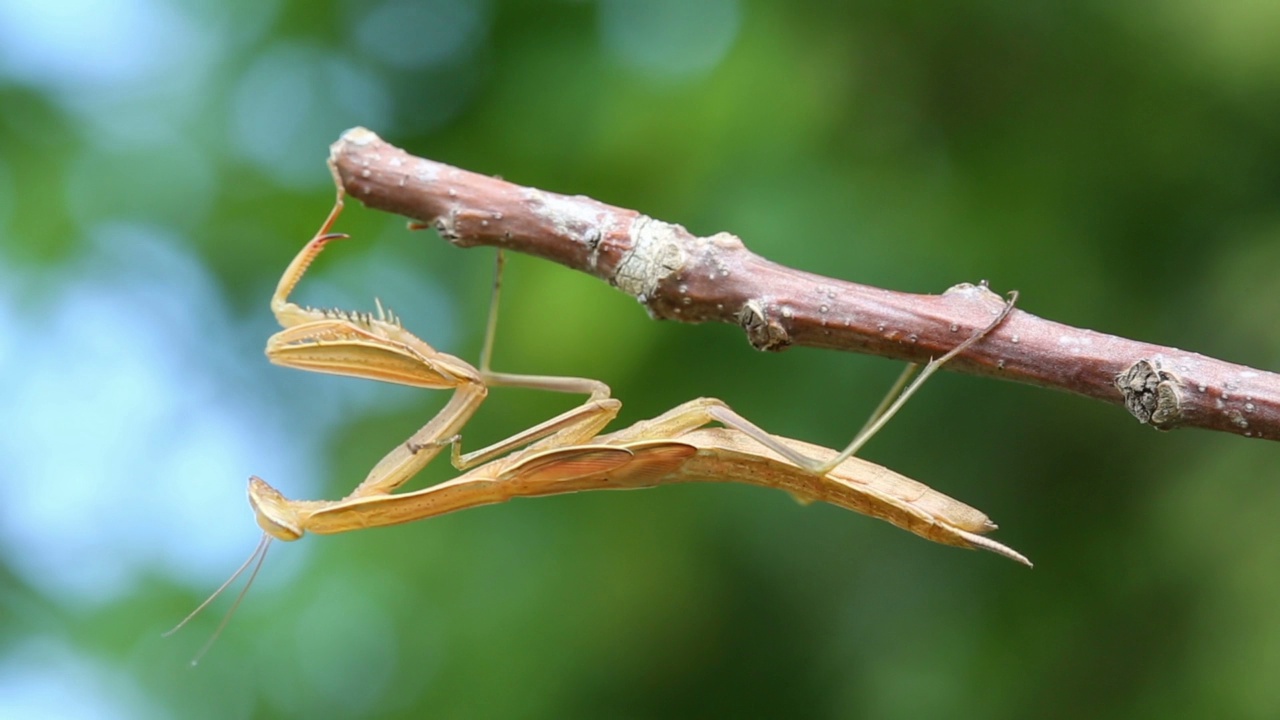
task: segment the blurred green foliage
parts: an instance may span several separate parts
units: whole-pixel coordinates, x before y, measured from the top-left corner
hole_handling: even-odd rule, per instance
[[[138,522],[92,507],[74,536],[5,533],[0,578],[0,687],[36,708],[59,708],[59,687],[88,688],[92,717],[774,717],[993,718],[1275,717],[1280,714],[1280,495],[1273,444],[1199,432],[1153,433],[1116,409],[1067,395],[942,373],[863,454],[985,510],[1002,525],[997,537],[1036,560],[1035,570],[925,542],[882,523],[753,488],[715,485],[522,501],[402,527],[276,546],[255,589],[201,666],[185,667],[230,599],[171,640],[157,638],[235,566],[240,544],[205,557],[197,570],[157,559],[218,529],[199,513],[236,514],[246,554],[255,532],[239,494],[250,471],[311,467],[318,496],[338,497],[439,407],[442,397],[408,390],[352,401],[351,381],[268,369],[258,349],[270,331],[266,302],[278,274],[328,210],[327,145],[346,127],[363,124],[413,153],[549,190],[587,195],[708,233],[726,229],[775,262],[872,285],[924,293],[986,278],[996,290],[1020,289],[1022,309],[1063,322],[1272,369],[1280,364],[1280,15],[1270,3],[1169,2],[965,3],[664,1],[223,3],[135,0],[56,23],[0,3],[10,51],[0,52],[0,321],[6,436],[52,413],[44,439],[0,446],[0,501],[24,496],[57,518],[73,475],[100,496],[151,508]],[[594,376],[612,385],[629,423],[699,395],[718,396],[775,433],[841,446],[899,372],[889,360],[801,349],[757,355],[733,327],[653,324],[631,300],[591,279],[524,257],[510,261],[495,366],[506,371]],[[42,372],[27,349],[49,331],[49,303],[124,277],[144,289],[153,265],[98,262],[104,237],[154,236],[213,280],[202,306],[138,290],[141,327],[176,328],[153,348],[191,378],[188,412],[163,435],[144,428],[133,404],[19,394],[19,383]],[[493,258],[403,230],[403,220],[351,207],[340,224],[357,238],[323,258],[304,300],[369,308],[378,294],[425,340],[467,359],[478,353]],[[146,526],[182,511],[198,518],[140,548],[128,585],[97,597],[47,586],[21,558],[61,542],[73,558],[112,525]],[[226,458],[218,437],[193,437],[214,398],[282,398],[264,418],[238,405],[242,423],[267,423],[282,438],[199,499],[155,494]],[[574,400],[496,390],[466,434],[472,448],[550,416]],[[137,437],[144,448],[112,473],[73,420]],[[121,371],[69,334],[49,354],[84,363],[96,389],[120,384]],[[35,447],[64,457],[73,472],[20,471]],[[175,475],[154,458],[181,440],[200,446]],[[125,348],[139,341],[118,312],[94,326]],[[146,40],[96,43],[95,22]],[[51,65],[27,27],[49,28]],[[320,414],[338,418],[320,434],[306,431]],[[273,452],[310,456],[311,465],[288,465]],[[305,478],[269,477],[299,495]],[[442,461],[425,483],[451,475]]]

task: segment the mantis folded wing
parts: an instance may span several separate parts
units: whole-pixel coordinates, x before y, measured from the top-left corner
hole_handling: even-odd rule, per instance
[[[913,480],[851,455],[876,432],[941,364],[979,340],[1008,315],[1013,299],[995,320],[942,357],[929,363],[887,408],[879,408],[866,428],[841,452],[769,434],[714,398],[695,399],[657,417],[605,435],[598,435],[621,408],[606,384],[592,379],[495,373],[489,369],[500,285],[496,281],[480,368],[437,350],[404,329],[397,318],[378,303],[376,314],[301,307],[287,299],[302,276],[330,241],[347,237],[329,232],[343,206],[343,190],[322,227],[287,267],[271,300],[271,308],[283,329],[268,340],[266,352],[272,362],[289,367],[455,392],[444,408],[406,441],[395,446],[344,499],[333,501],[291,501],[258,477],[250,478],[249,498],[265,537],[253,555],[222,587],[170,632],[178,630],[256,560],[255,575],[272,538],[295,541],[307,532],[327,534],[402,523],[511,499],[602,489],[630,489],[685,482],[740,482],[785,490],[803,501],[819,500],[884,520],[934,542],[994,552],[1029,566],[1031,562],[1015,551],[982,535],[997,527],[981,512]],[[488,386],[513,386],[589,395],[582,405],[478,451],[460,453],[459,432],[485,399]],[[430,462],[447,444],[461,476],[419,491],[394,493]]]

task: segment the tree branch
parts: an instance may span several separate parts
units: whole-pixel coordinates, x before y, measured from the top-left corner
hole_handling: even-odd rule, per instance
[[[371,208],[397,213],[433,227],[456,247],[491,245],[541,257],[598,277],[639,300],[653,318],[692,322],[719,321],[740,325],[755,349],[779,351],[793,344],[874,354],[918,363],[940,356],[1000,313],[1004,300],[983,286],[957,285],[941,295],[907,294],[834,279],[781,266],[749,252],[738,237],[725,233],[696,238],[681,227],[581,196],[567,196],[525,187],[410,155],[361,127],[346,131],[331,148],[330,165],[342,188]],[[1280,375],[1183,351],[1068,326],[1016,310],[995,330],[945,367],[955,370],[1063,390],[1125,407],[1140,421],[1160,429],[1196,427],[1273,440],[1280,438]]]

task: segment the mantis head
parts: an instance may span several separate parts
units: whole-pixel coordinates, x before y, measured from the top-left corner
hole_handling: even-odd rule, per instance
[[[197,664],[223,630],[240,604],[260,569],[273,539],[290,541],[299,539],[303,534],[299,512],[291,502],[260,478],[252,476],[249,485],[249,498],[264,534],[258,546],[241,567],[210,596],[176,626],[163,635],[167,637],[178,631],[218,597],[249,567],[254,567],[248,580],[210,639],[192,661],[192,665]]]
[[[268,536],[285,541],[298,540],[305,532],[301,526],[301,518],[293,503],[264,481],[256,476],[251,476],[249,483],[248,494],[250,503],[254,510],[258,524]]]

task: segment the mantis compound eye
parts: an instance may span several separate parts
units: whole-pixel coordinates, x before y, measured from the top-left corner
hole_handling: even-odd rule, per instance
[[[304,533],[300,525],[296,512],[290,507],[286,498],[260,478],[254,476],[250,478],[248,493],[250,503],[254,510],[259,526],[270,536],[283,541],[293,541],[301,538]]]

